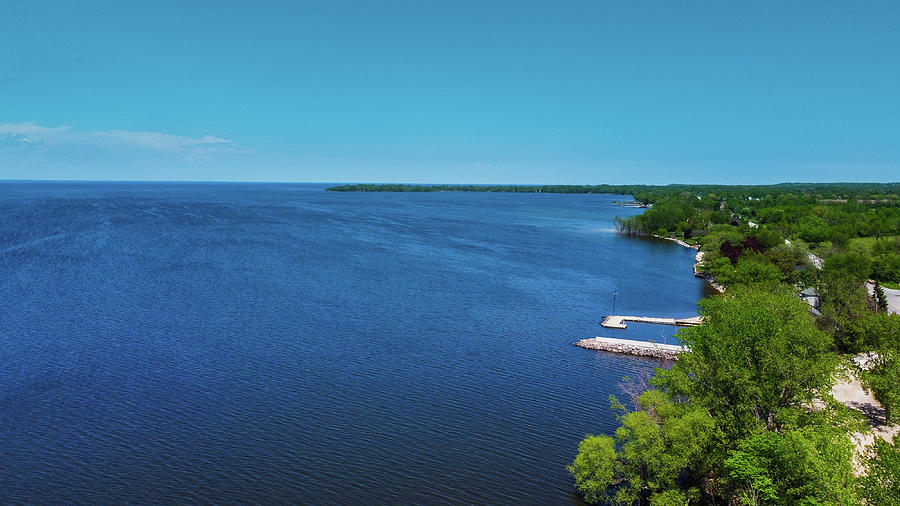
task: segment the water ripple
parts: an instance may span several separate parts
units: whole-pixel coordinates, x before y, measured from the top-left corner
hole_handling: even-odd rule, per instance
[[[297,185],[214,185],[2,183],[0,187],[0,301],[0,436],[0,481],[1,503],[499,503],[572,503],[572,483],[564,467],[573,458],[578,440],[588,433],[610,433],[616,425],[606,397],[620,393],[621,377],[649,374],[657,362],[576,349],[571,342],[598,334],[600,315],[610,312],[612,289],[618,289],[621,312],[680,316],[692,313],[703,286],[690,276],[691,253],[675,245],[629,240],[606,233],[616,212],[639,212],[610,205],[616,196],[436,194],[332,194]],[[655,338],[650,329],[628,329],[629,338]]]

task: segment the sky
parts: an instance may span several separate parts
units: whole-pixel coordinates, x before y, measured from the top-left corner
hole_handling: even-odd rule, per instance
[[[771,183],[790,181],[900,181],[900,2],[893,1],[553,1],[226,1],[79,1],[3,0],[0,38],[0,179],[164,180],[566,184]]]

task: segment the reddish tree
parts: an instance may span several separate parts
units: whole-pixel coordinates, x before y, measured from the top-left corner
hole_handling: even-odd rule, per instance
[[[765,249],[764,245],[754,236],[745,236],[744,245],[744,249],[750,250],[757,253],[762,253]]]
[[[742,252],[742,247],[739,245],[733,245],[730,241],[726,240],[721,244],[720,249],[720,253],[724,256],[730,259],[732,265],[736,265],[737,262]]]

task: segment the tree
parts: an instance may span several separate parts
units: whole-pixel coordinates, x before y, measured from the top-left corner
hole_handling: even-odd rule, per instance
[[[875,258],[872,266],[873,276],[877,279],[883,281],[900,282],[900,254],[890,253],[885,253]]]
[[[739,441],[737,449],[731,452],[724,464],[729,475],[738,487],[738,496],[744,505],[775,504],[856,504],[852,459],[853,446],[846,434],[824,426],[809,426],[801,429],[793,429],[780,432],[764,431]]]
[[[845,421],[832,413],[831,403],[824,411],[809,412],[813,399],[827,399],[836,359],[830,352],[831,337],[814,326],[808,307],[783,284],[732,288],[726,294],[705,299],[699,304],[704,324],[680,331],[679,338],[690,351],[682,353],[672,370],[659,370],[652,382],[656,388],[640,395],[637,411],[622,414],[615,438],[595,439],[591,436],[580,445],[581,452],[569,469],[576,477],[576,485],[590,501],[609,500],[622,504],[683,504],[704,498],[743,500],[746,504],[855,503],[851,458],[852,450]],[[614,402],[614,408],[624,410],[623,405]]]
[[[723,295],[702,300],[699,305],[704,321],[703,325],[680,330],[679,339],[691,352],[683,353],[671,371],[661,371],[656,383],[674,395],[682,396],[706,408],[725,432],[736,439],[757,431],[761,427],[772,429],[779,425],[779,411],[810,403],[819,393],[826,392],[832,383],[831,375],[836,360],[829,352],[831,337],[815,328],[807,306],[786,287],[780,285],[762,288],[735,288]]]
[[[866,291],[861,280],[841,270],[831,270],[827,267],[821,272],[820,299],[820,309],[822,316],[817,321],[819,327],[831,334],[839,351],[846,352],[860,352],[864,344],[854,337],[852,326],[853,322],[858,320],[868,313],[866,306]]]
[[[900,436],[895,436],[892,444],[876,437],[873,457],[867,461],[868,474],[861,479],[861,496],[870,504],[874,506],[892,506],[900,503]]]
[[[761,433],[758,438],[751,439],[743,441],[739,450],[733,451],[724,463],[730,477],[739,485],[738,492],[742,504],[755,506],[778,498],[777,490],[771,475],[772,463],[766,452],[761,452],[754,446],[769,443],[763,436],[771,433]]]
[[[757,242],[761,244],[764,250],[767,250],[784,244],[781,234],[767,228],[759,228],[749,236],[754,238]]]
[[[850,251],[833,255],[825,261],[824,271],[828,273],[834,273],[841,276],[848,277],[861,283],[869,277],[872,271],[872,265],[871,261],[866,254],[856,251]]]
[[[589,435],[579,443],[578,454],[574,462],[566,469],[575,476],[576,488],[584,497],[587,502],[594,503],[601,501],[605,497],[607,489],[614,483],[616,460],[616,452],[613,438],[606,436],[597,436]]]
[[[655,493],[649,497],[650,506],[686,506],[690,504],[689,496],[683,491],[676,489],[667,490]]]
[[[704,264],[706,271],[715,277],[717,283],[727,287],[742,284],[769,283],[782,280],[784,276],[782,270],[765,256],[760,254],[744,255],[734,266],[725,257],[714,258]]]
[[[684,403],[674,402],[666,393],[656,390],[648,390],[639,397],[639,410],[632,412],[625,411],[619,418],[621,425],[615,432],[615,439],[608,436],[589,436],[579,444],[579,453],[572,465],[567,468],[576,479],[576,487],[588,503],[612,499],[619,503],[627,504],[649,500],[650,504],[686,504],[688,497],[699,498],[699,491],[696,485],[698,478],[711,464],[709,451],[717,435],[714,420],[702,409]],[[613,409],[625,410],[613,397]]]
[[[864,373],[863,377],[875,396],[884,406],[886,419],[892,421],[896,412],[900,407],[900,315],[890,315],[885,313],[869,314],[853,324],[857,330],[859,338],[869,344],[876,351],[873,366],[870,370]]]
[[[827,240],[830,236],[827,223],[820,217],[813,215],[807,215],[800,219],[798,226],[798,230],[800,238],[809,243],[818,243]]]
[[[876,281],[873,290],[874,292],[877,310],[881,312],[887,312],[889,308],[888,299],[887,301],[886,295],[882,286]]]
[[[781,271],[784,281],[791,284],[795,284],[802,278],[798,268],[805,270],[812,268],[805,253],[801,248],[786,244],[782,244],[766,251],[766,255],[775,266]]]

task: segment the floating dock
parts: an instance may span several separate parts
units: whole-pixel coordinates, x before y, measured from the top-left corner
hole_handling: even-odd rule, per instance
[[[686,349],[680,345],[676,345],[662,344],[650,342],[601,337],[597,337],[590,339],[582,339],[573,344],[577,346],[588,349],[641,356],[673,360],[677,360],[679,354]]]
[[[629,321],[633,322],[680,326],[696,326],[702,324],[702,317],[700,316],[679,319],[673,318],[646,317],[638,316],[625,316],[611,315],[605,317],[601,323],[602,326],[607,328],[624,329],[628,326],[625,322]]]

